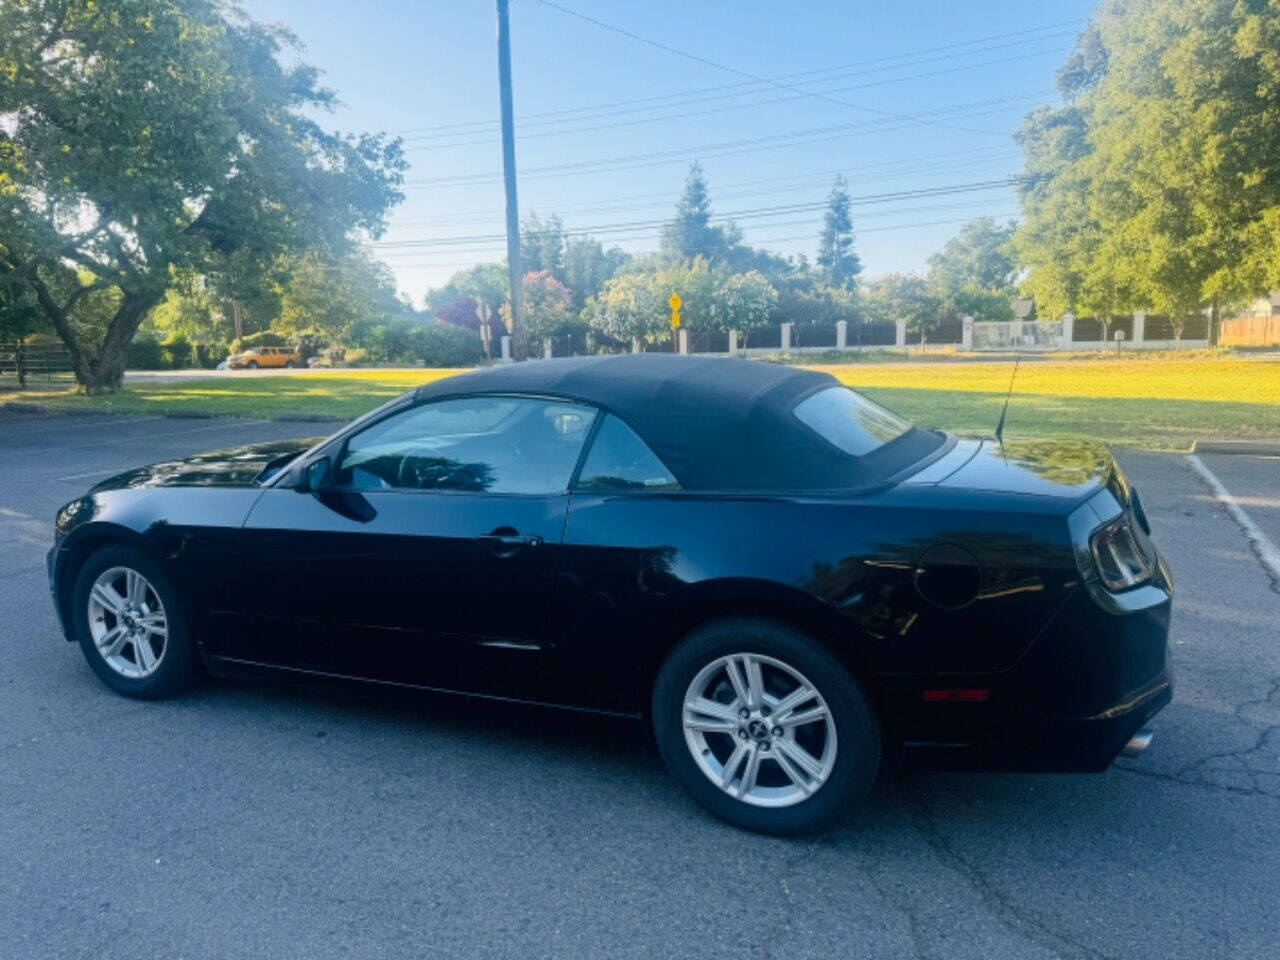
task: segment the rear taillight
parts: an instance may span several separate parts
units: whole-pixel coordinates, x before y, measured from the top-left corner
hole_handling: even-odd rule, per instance
[[[1154,570],[1154,558],[1141,542],[1127,515],[1123,515],[1095,532],[1090,538],[1090,546],[1097,569],[1104,584],[1110,591],[1121,591],[1138,585],[1150,579]]]

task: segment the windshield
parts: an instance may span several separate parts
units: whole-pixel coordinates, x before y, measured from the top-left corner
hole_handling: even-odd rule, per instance
[[[913,426],[910,422],[849,388],[842,386],[832,386],[811,395],[797,404],[793,412],[800,421],[836,447],[853,456],[865,456],[907,432]]]

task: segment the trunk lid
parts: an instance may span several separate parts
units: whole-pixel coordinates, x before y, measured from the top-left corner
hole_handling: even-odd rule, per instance
[[[962,440],[957,444],[960,464],[936,483],[942,487],[1041,497],[1070,502],[1079,502],[1105,486],[1122,484],[1112,455],[1105,446],[1090,441],[1030,439],[1007,440],[1002,444],[989,440]],[[1128,491],[1120,500],[1126,504]]]

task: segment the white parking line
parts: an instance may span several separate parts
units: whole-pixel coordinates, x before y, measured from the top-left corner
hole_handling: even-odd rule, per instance
[[[1223,505],[1241,529],[1273,582],[1280,590],[1280,550],[1253,521],[1217,477],[1195,454],[1186,456],[1188,461],[1210,488],[1216,500]]]

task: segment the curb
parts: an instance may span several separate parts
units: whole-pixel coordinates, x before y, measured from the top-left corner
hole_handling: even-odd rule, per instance
[[[1195,454],[1202,453],[1234,455],[1247,455],[1280,456],[1280,440],[1242,441],[1197,441],[1192,444],[1191,453]]]
[[[48,408],[44,405],[32,402],[18,401],[8,401],[0,404],[0,411],[6,412],[26,414],[38,414],[48,412]]]

